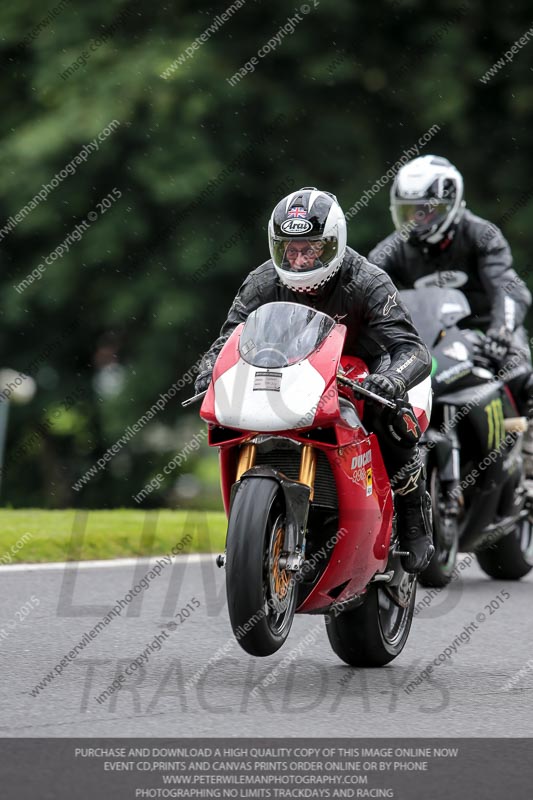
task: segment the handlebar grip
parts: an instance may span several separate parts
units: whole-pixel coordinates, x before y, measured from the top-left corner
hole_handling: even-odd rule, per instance
[[[349,379],[337,372],[337,380],[342,383],[350,387],[353,391],[358,393],[364,397],[379,403],[387,407],[395,410],[397,406],[395,403],[372,392],[366,389],[356,382]]]

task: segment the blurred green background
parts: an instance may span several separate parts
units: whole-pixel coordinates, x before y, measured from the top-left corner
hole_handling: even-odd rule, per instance
[[[56,508],[169,507],[220,508],[216,455],[202,444],[138,506],[132,498],[203,428],[196,409],[183,413],[179,402],[194,393],[189,383],[78,492],[71,487],[157,400],[158,396],[189,371],[217,334],[235,292],[248,271],[268,258],[266,227],[272,205],[292,188],[312,184],[335,192],[346,211],[435,123],[441,129],[422,152],[448,156],[464,174],[468,207],[502,226],[513,249],[517,270],[531,265],[533,197],[529,198],[533,155],[532,39],[485,84],[479,78],[532,26],[530,3],[460,2],[313,0],[303,7],[276,0],[248,0],[166,75],[161,76],[228,7],[224,2],[199,8],[197,2],[155,3],[120,1],[19,0],[0,9],[2,60],[0,174],[1,365],[32,376],[36,383],[34,399],[22,406],[11,402],[1,491],[3,506]],[[388,208],[389,181],[349,223],[349,244],[365,254],[392,229]],[[89,143],[102,135],[97,148],[17,222],[8,222]],[[301,18],[252,72],[232,86],[228,80],[297,13]],[[77,240],[39,272],[37,268],[92,211],[97,217]],[[20,284],[33,271],[37,277],[21,291]]]

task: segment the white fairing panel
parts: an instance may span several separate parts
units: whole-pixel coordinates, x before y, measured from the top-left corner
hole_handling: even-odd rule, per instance
[[[219,424],[250,431],[278,431],[310,426],[313,422],[317,407],[324,392],[325,381],[319,372],[306,360],[279,369],[255,367],[240,359],[237,363],[217,379],[214,385],[215,399],[215,413]]]
[[[416,413],[417,409],[421,411],[425,414],[427,422],[429,422],[432,408],[432,391],[431,378],[429,376],[422,381],[411,388],[407,394],[408,399]]]

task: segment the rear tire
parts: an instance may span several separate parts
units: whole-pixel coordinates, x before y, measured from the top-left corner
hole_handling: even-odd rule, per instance
[[[329,640],[333,650],[345,663],[355,667],[380,667],[386,665],[400,654],[406,643],[410,631],[416,594],[416,577],[403,573],[402,581],[406,604],[404,608],[397,604],[385,587],[376,584],[369,588],[364,602],[354,609],[342,612],[338,616],[326,615],[326,627]]]
[[[514,531],[503,538],[490,547],[476,554],[479,565],[487,575],[493,578],[504,580],[518,580],[528,574],[533,567],[533,526],[530,520],[527,518],[520,521]]]
[[[458,549],[458,528],[456,522],[454,531],[445,529],[454,523],[446,519],[443,513],[443,507],[445,499],[440,480],[437,466],[433,464],[429,467],[428,486],[432,502],[433,530],[433,540],[435,548],[435,552],[428,566],[419,576],[419,581],[422,586],[440,588],[449,584],[456,565]]]
[[[243,478],[233,500],[229,518],[226,548],[226,590],[231,626],[239,644],[248,653],[255,656],[268,656],[277,651],[284,643],[289,633],[295,613],[298,584],[291,579],[292,574],[279,568],[278,561],[285,544],[285,507],[283,493],[278,483],[270,478]]]

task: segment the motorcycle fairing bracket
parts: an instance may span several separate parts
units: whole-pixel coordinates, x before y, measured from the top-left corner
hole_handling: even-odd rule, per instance
[[[285,547],[291,553],[302,551],[307,524],[311,487],[297,481],[291,480],[278,470],[270,466],[257,466],[251,468],[242,475],[240,480],[233,484],[231,492],[230,508],[233,503],[234,496],[238,489],[243,478],[270,478],[279,485],[283,492],[286,508],[286,530]]]

